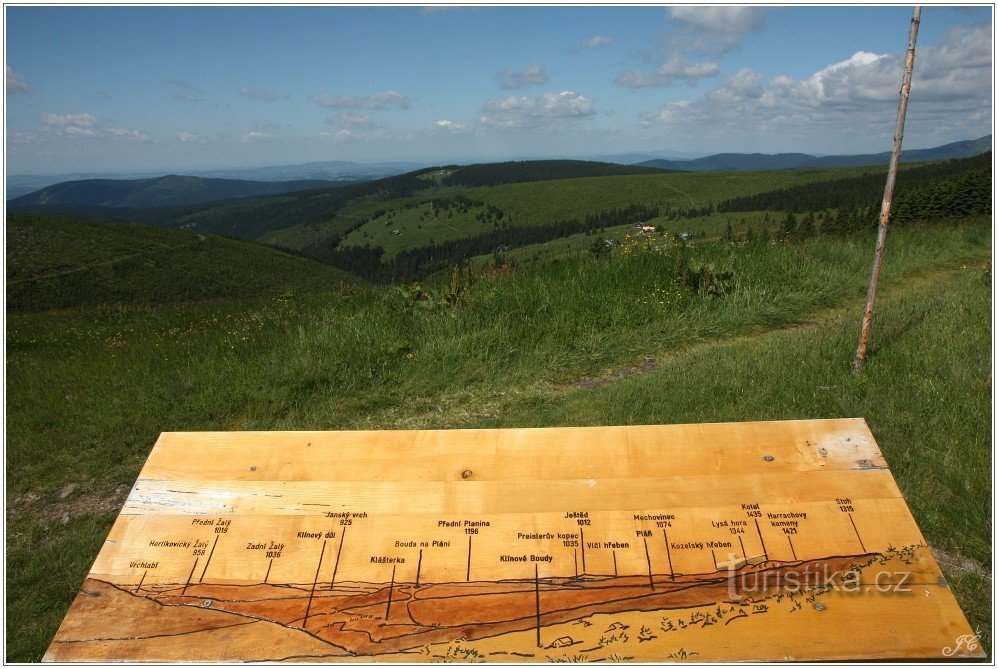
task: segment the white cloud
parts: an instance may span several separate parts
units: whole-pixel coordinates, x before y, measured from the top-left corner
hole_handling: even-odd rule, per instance
[[[100,136],[100,131],[90,128],[75,126],[67,126],[54,133],[72,137],[96,138]]]
[[[680,56],[675,55],[660,65],[656,71],[648,74],[633,70],[623,72],[614,80],[617,84],[632,88],[658,87],[665,86],[681,81],[692,85],[702,78],[716,77],[720,71],[717,62],[707,61],[697,63],[691,62]]]
[[[387,139],[390,135],[388,125],[376,123],[369,115],[347,112],[343,112],[338,115],[326,119],[325,123],[339,129],[335,132],[320,132],[320,138],[341,141],[349,139],[356,140],[364,140]]]
[[[860,50],[845,60],[828,65],[805,79],[778,76],[767,82],[760,73],[745,69],[725,77],[724,82],[698,99],[675,102],[642,114],[642,126],[661,128],[676,134],[707,132],[743,136],[747,133],[781,133],[790,131],[810,134],[861,133],[878,137],[892,134],[903,70],[903,53],[877,54]],[[990,25],[955,28],[938,44],[921,48],[916,58],[907,121],[920,129],[925,137],[941,137],[942,131],[985,134],[991,110],[991,48]]]
[[[65,114],[42,112],[38,116],[40,124],[40,129],[43,133],[60,136],[95,138],[100,136],[97,118],[87,113]]]
[[[43,112],[39,114],[39,120],[43,126],[52,127],[76,127],[91,128],[97,126],[98,122],[97,118],[87,113],[65,114]]]
[[[181,132],[176,135],[176,139],[182,143],[197,144],[212,144],[217,142],[217,138],[202,135],[195,133],[185,132]]]
[[[394,106],[403,109],[410,109],[411,103],[409,98],[392,90],[388,90],[369,96],[356,97],[350,96],[340,96],[334,97],[325,92],[311,97],[318,104],[328,107],[335,108],[379,110]]]
[[[678,33],[671,42],[671,50],[678,52],[693,52],[721,54],[732,50],[739,46],[745,33],[761,30],[764,24],[765,8],[746,6],[710,6],[687,5],[671,7],[668,11],[668,16],[675,25]]]
[[[673,26],[668,32],[670,38],[659,43],[653,53],[644,53],[645,60],[658,65],[652,72],[645,72],[631,69],[620,73],[615,80],[617,84],[632,88],[664,87],[679,82],[694,86],[700,79],[716,77],[720,71],[718,64],[711,60],[695,61],[687,58],[685,54],[724,54],[738,47],[745,33],[762,29],[766,9],[747,6],[711,6],[687,5],[671,7],[666,12]]]
[[[600,35],[596,35],[592,37],[572,45],[569,47],[569,51],[577,51],[583,49],[594,49],[605,46],[612,46],[615,40],[612,37]]]
[[[486,100],[483,106],[483,112],[479,119],[480,123],[488,126],[510,128],[533,126],[549,126],[554,120],[579,119],[592,116],[597,112],[592,99],[582,94],[571,91],[564,91],[559,93],[550,92],[536,97],[524,96],[510,96],[506,98]]]
[[[194,94],[190,93],[178,93],[172,95],[171,98],[176,101],[185,102],[198,102],[202,100],[202,98]]]
[[[43,112],[38,115],[39,124],[39,132],[46,135],[74,138],[105,138],[144,142],[151,141],[151,137],[146,132],[117,126],[111,127],[102,126],[99,120],[89,113],[62,114],[58,113]]]
[[[249,100],[267,102],[272,102],[278,100],[280,96],[277,94],[263,89],[251,87],[244,87],[239,90],[241,96]]]
[[[355,137],[354,133],[347,129],[341,129],[335,132],[319,132],[319,138],[334,141],[344,141],[356,138]]]
[[[9,143],[24,144],[32,143],[38,141],[39,137],[33,133],[27,133],[16,131],[8,132],[7,138]]]
[[[339,142],[348,140],[355,141],[369,141],[394,139],[386,126],[376,126],[371,129],[359,129],[341,128],[333,132],[320,132],[318,136],[321,139]]]
[[[725,83],[704,95],[706,100],[712,103],[722,105],[729,105],[760,98],[764,93],[763,77],[760,73],[744,68],[734,74],[725,76]]]
[[[500,87],[504,89],[516,89],[546,84],[549,80],[548,75],[542,66],[534,65],[530,65],[525,68],[519,70],[512,67],[507,68],[498,73],[497,77]]]
[[[270,141],[274,138],[269,133],[258,131],[251,131],[243,136],[240,141],[246,143],[263,142]]]
[[[463,124],[447,119],[441,119],[432,123],[427,126],[427,131],[434,134],[457,135],[467,134],[473,132],[474,128],[472,124]]]
[[[32,91],[25,78],[24,75],[20,74],[15,71],[8,65],[6,67],[6,94],[17,93],[28,93]]]
[[[149,142],[153,139],[147,132],[119,127],[112,127],[105,130],[106,136],[115,139],[122,139],[132,141]]]

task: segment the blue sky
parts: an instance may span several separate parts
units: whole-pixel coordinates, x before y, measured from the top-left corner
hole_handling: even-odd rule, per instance
[[[356,7],[10,7],[6,8],[7,148],[8,173],[51,173],[77,171],[173,171],[328,160],[470,161],[521,157],[561,157],[641,151],[875,152],[889,150],[910,7],[643,7],[498,7],[484,8]],[[924,8],[905,146],[919,148],[988,134],[991,126],[992,20],[991,7],[929,7]]]

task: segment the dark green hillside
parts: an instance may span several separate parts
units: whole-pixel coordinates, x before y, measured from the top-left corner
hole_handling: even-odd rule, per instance
[[[339,187],[307,190],[204,204],[143,207],[134,199],[115,207],[93,202],[70,205],[58,201],[36,202],[23,198],[11,201],[10,206],[19,210],[37,213],[55,213],[76,218],[81,214],[95,218],[119,220],[164,227],[181,227],[219,235],[255,240],[262,238],[292,248],[299,248],[332,237],[342,237],[366,221],[367,216],[352,214],[344,217],[339,213],[348,207],[355,209],[368,203],[376,210],[378,202],[388,202],[447,187],[453,188],[470,185],[488,186],[593,176],[660,173],[662,170],[582,161],[529,161],[484,165],[435,167],[367,182]],[[291,237],[303,237],[301,242],[284,244],[284,235],[270,238],[275,232],[300,227]]]
[[[788,169],[811,169],[884,165],[889,162],[890,151],[871,154],[817,156],[806,154],[760,154],[722,153],[690,160],[677,160],[657,159],[642,162],[638,165],[664,169],[703,172]],[[901,158],[905,163],[944,160],[968,157],[991,151],[992,137],[988,135],[974,140],[965,140],[927,149],[904,150]]]
[[[199,204],[237,198],[256,197],[304,190],[335,187],[338,182],[315,180],[303,181],[267,182],[170,175],[156,178],[127,180],[123,179],[91,179],[58,183],[9,201],[9,207],[22,208],[50,205],[88,205],[92,206],[138,208]]]
[[[781,186],[820,182],[844,175],[860,174],[877,168],[853,168],[846,170],[777,171],[714,174],[700,173],[665,173],[568,179],[469,189],[437,191],[452,193],[447,199],[441,195],[382,203],[377,210],[366,209],[357,227],[344,236],[332,234],[297,248],[308,254],[367,277],[383,279],[417,277],[443,265],[505,246],[512,248],[549,241],[574,234],[628,224],[644,223],[659,217],[655,224],[709,214],[725,196],[765,192]]]
[[[328,181],[261,182],[171,176],[144,180],[91,180],[61,183],[10,201],[8,207],[15,210],[76,216],[80,213],[104,219],[112,219],[165,227],[182,227],[210,233],[247,239],[258,239],[268,233],[298,225],[313,225],[329,221],[348,203],[398,199],[443,186],[461,187],[484,186],[597,176],[658,173],[658,169],[581,161],[554,160],[499,163],[484,165],[436,167],[362,183],[345,185]]]
[[[278,295],[290,290],[298,293],[334,289],[343,281],[354,284],[360,281],[349,274],[314,261],[255,244],[180,230],[150,228],[129,224],[74,221],[39,215],[9,214],[7,220],[7,310],[13,312],[118,304],[161,304],[214,299]]]
[[[748,172],[742,173],[674,173],[664,172],[557,179],[467,188],[444,185],[414,192],[408,197],[391,199],[365,198],[348,202],[325,217],[316,213],[308,221],[285,227],[275,227],[303,213],[300,207],[274,213],[274,217],[285,216],[257,240],[328,259],[334,249],[380,247],[386,260],[401,252],[451,243],[468,238],[495,239],[501,244],[516,245],[547,240],[559,230],[579,230],[589,216],[597,219],[592,227],[606,227],[605,219],[613,219],[619,211],[632,207],[658,209],[663,216],[696,215],[705,212],[726,197],[770,191],[774,189],[861,174],[879,168],[852,168],[831,170]],[[458,177],[466,171],[474,175],[477,165],[452,173],[450,168],[435,168],[423,172],[419,181],[439,183]],[[236,229],[244,230],[254,214],[248,210],[244,217],[225,216]],[[219,208],[189,216],[186,220],[225,213]],[[513,162],[497,166],[508,171]],[[544,229],[535,234],[527,228]]]
[[[479,164],[461,167],[442,175],[440,181],[442,185],[464,187],[468,188],[573,178],[657,173],[663,171],[659,168],[642,166],[630,166],[611,163],[568,160],[546,160],[544,161],[519,161]]]
[[[791,169],[812,167],[815,157],[811,155],[798,153],[772,154],[753,153],[749,154],[729,153],[720,153],[693,160],[678,160],[656,159],[643,162],[638,165],[663,169],[704,172],[756,170]]]
[[[726,197],[764,192],[780,187],[810,183],[859,173],[877,168],[851,168],[847,170],[746,172],[740,173],[659,173],[564,179],[465,189],[443,188],[408,199],[351,207],[342,212],[363,219],[346,235],[330,235],[296,248],[300,250],[317,243],[330,245],[339,237],[340,248],[370,246],[383,248],[386,259],[399,252],[507,230],[547,227],[567,221],[583,222],[587,217],[614,218],[614,212],[631,207],[657,208],[663,214],[695,215],[709,211],[712,206]],[[593,227],[605,227],[597,221]]]
[[[106,215],[144,224],[167,227],[181,227],[209,233],[254,240],[270,232],[301,224],[312,224],[327,221],[348,203],[365,200],[388,200],[407,197],[424,190],[437,187],[436,181],[424,176],[433,169],[415,172],[337,188],[302,191],[267,197],[249,198],[184,209],[174,207],[143,210],[104,210]]]
[[[718,211],[731,212],[754,211],[762,210],[802,212],[845,207],[869,206],[881,203],[884,189],[885,169],[877,169],[861,174],[809,184],[771,190],[765,192],[728,199],[718,205]],[[958,179],[971,172],[980,173],[990,178],[992,154],[989,152],[972,157],[919,165],[901,166],[897,180],[896,201],[900,200],[932,184],[947,180]]]
[[[51,213],[76,218],[78,214],[105,220],[118,220],[160,227],[186,228],[212,234],[256,240],[268,232],[302,224],[324,221],[349,202],[364,198],[387,199],[400,198],[436,186],[436,182],[422,177],[424,170],[411,173],[342,187],[291,192],[270,196],[236,199],[206,204],[165,206],[146,208],[56,204],[18,205],[14,202],[8,203],[9,209],[35,213]]]
[[[927,149],[902,150],[901,161],[906,162],[913,162],[947,160],[976,156],[980,154],[990,152],[992,148],[992,136],[988,135],[974,140],[965,140]],[[827,167],[852,166],[877,163],[886,165],[889,161],[890,151],[881,153],[853,156],[824,156],[816,159],[816,166]]]

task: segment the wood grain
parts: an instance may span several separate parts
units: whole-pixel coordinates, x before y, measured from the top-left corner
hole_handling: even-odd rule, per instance
[[[45,658],[49,661],[453,660],[542,661],[559,659],[658,661],[925,659],[982,656],[982,652],[911,515],[863,419],[660,426],[436,431],[162,433]]]

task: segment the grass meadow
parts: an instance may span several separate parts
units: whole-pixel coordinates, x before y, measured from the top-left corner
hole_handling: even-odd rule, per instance
[[[728,224],[730,224],[733,236],[739,240],[751,230],[757,237],[765,229],[774,237],[784,214],[773,212],[757,211],[759,212],[713,213],[691,218],[679,218],[671,219],[666,216],[655,217],[640,224],[662,228],[661,234],[671,238],[678,233],[688,233],[692,235],[691,244],[716,241],[725,237]],[[629,237],[646,238],[632,224],[609,227],[591,234],[579,233],[563,237],[547,242],[526,245],[510,249],[507,254],[515,262],[532,265],[575,254],[590,252],[595,237],[618,244],[626,243]],[[470,265],[480,268],[494,261],[494,254],[482,254],[469,259]]]
[[[678,248],[665,236],[624,244],[603,260],[578,252],[504,275],[486,274],[465,279],[452,294],[447,287],[333,289],[155,306],[116,305],[8,315],[7,329],[8,661],[38,661],[63,617],[157,435],[169,430],[218,430],[491,427],[699,422],[865,416],[929,542],[987,571],[953,570],[948,576],[973,625],[990,630],[990,462],[991,221],[984,218],[891,230],[868,369],[858,378],[850,373],[873,245],[872,236],[822,237],[793,245],[702,243],[685,249],[693,266],[733,272],[723,295],[700,295],[675,281]]]
[[[394,208],[353,230],[342,241],[343,246],[382,246],[388,258],[400,250],[472,236],[492,229],[492,224],[475,218],[487,205],[496,206],[504,212],[503,224],[513,227],[529,227],[570,219],[581,219],[590,213],[615,209],[636,203],[663,207],[699,208],[734,197],[878,171],[882,166],[842,169],[724,173],[672,173],[561,179],[478,188],[438,188],[421,195],[392,201]],[[384,203],[365,202],[354,206],[328,223],[319,223],[307,228],[297,226],[294,232],[277,232],[267,237],[268,241],[284,244],[301,244],[301,239],[317,238],[341,227],[338,223],[368,215],[373,211],[386,209]],[[458,194],[484,204],[463,212],[438,212],[432,216],[429,203],[407,208],[403,206]],[[721,233],[728,219],[738,224],[742,218],[753,218],[755,213],[703,216],[693,231],[702,232],[715,229],[720,220]],[[664,218],[649,221],[653,225],[667,223]]]
[[[7,266],[6,304],[8,312],[33,312],[46,309],[90,307],[100,312],[120,304],[161,304],[280,295],[290,291],[311,293],[343,282],[357,282],[357,278],[327,265],[248,242],[221,238],[189,231],[100,221],[84,222],[41,216],[14,214],[7,220],[6,231],[10,248]]]

